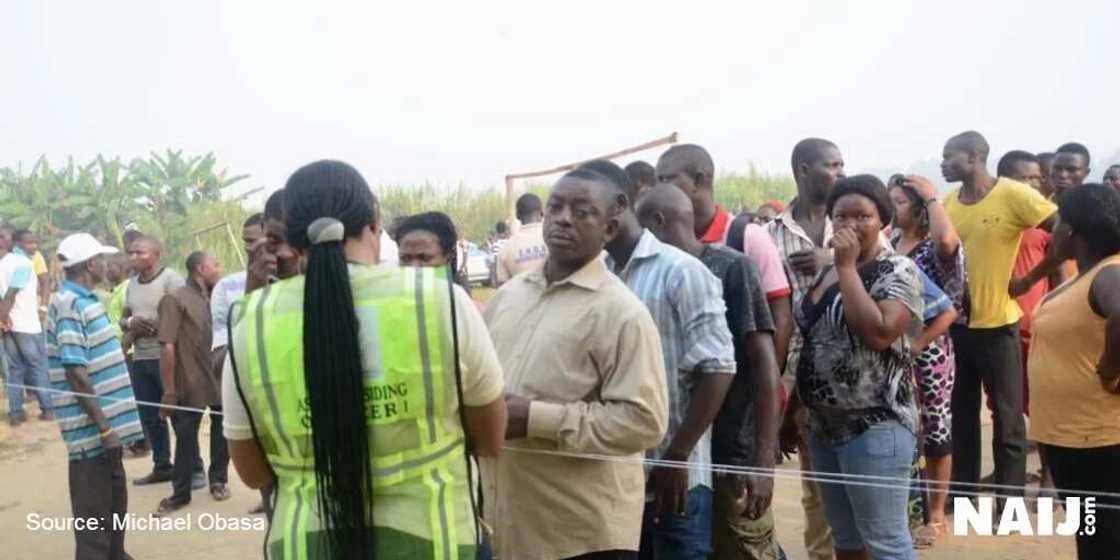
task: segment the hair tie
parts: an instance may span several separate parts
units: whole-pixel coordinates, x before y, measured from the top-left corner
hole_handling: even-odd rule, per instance
[[[308,236],[312,245],[333,242],[343,242],[345,235],[345,228],[342,222],[335,218],[329,217],[321,217],[311,222],[308,228]]]

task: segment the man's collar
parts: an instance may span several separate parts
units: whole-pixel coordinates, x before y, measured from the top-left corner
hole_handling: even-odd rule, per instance
[[[662,244],[650,230],[643,228],[643,232],[639,238],[638,243],[631,255],[630,261],[638,260],[653,257],[660,253],[662,248]]]
[[[774,219],[792,231],[804,234],[804,230],[794,217],[793,213],[798,204],[798,199],[794,198],[788,207]],[[827,231],[829,230],[831,223],[831,219],[826,213],[824,217]]]
[[[209,291],[204,288],[204,286],[191,277],[188,277],[185,282],[185,285],[190,288],[204,298],[208,298]]]
[[[548,289],[566,284],[570,284],[596,292],[609,277],[610,273],[602,256],[594,258],[569,276],[555,282],[550,287],[544,275],[544,265],[526,274],[526,279]]]
[[[81,284],[70,280],[64,280],[62,285],[64,289],[75,292],[81,296],[86,297],[93,295],[93,291]]]
[[[143,280],[143,274],[138,272],[134,274],[140,284],[148,283],[154,280],[160,276],[164,271],[166,267],[159,265],[154,274],[147,280]]]
[[[614,271],[620,276],[628,269],[632,266],[631,263],[654,257],[662,250],[662,244],[650,230],[643,228],[641,233],[628,261],[622,270],[618,270],[617,264],[612,257],[608,254],[604,257],[605,266],[610,270]]]
[[[796,202],[795,200],[790,206],[776,217],[774,221],[786,228],[794,232],[803,233],[803,228],[796,221],[793,216],[793,209]]]
[[[706,231],[699,241],[705,243],[719,243],[724,241],[726,237],[726,232],[732,218],[730,212],[725,209],[721,205],[717,204],[715,208],[715,214],[711,223]]]

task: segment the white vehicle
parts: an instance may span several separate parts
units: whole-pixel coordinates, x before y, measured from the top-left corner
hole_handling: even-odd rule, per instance
[[[466,267],[465,279],[468,284],[473,285],[479,284],[488,286],[491,282],[491,277],[489,261],[489,255],[483,250],[473,243],[468,246],[468,253]]]

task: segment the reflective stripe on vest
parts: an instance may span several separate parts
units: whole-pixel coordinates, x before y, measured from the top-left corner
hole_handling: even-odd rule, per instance
[[[374,471],[375,505],[378,490],[403,485],[422,489],[428,503],[416,503],[413,511],[426,510],[425,526],[401,526],[401,520],[385,518],[387,524],[432,541],[432,558],[455,558],[459,541],[457,499],[465,486],[464,436],[454,412],[457,405],[449,322],[451,303],[444,269],[407,269],[353,266],[350,273],[355,312],[361,327],[358,334],[365,380],[364,398],[371,439],[371,461]],[[270,540],[282,542],[284,558],[308,558],[307,532],[320,529],[313,509],[317,507],[317,488],[303,364],[303,276],[276,283],[249,295],[233,316],[232,347],[240,385],[247,400],[263,448],[278,477],[278,501]],[[461,536],[473,545],[473,534]]]

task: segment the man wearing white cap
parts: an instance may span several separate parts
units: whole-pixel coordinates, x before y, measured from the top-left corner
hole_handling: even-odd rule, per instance
[[[69,454],[69,486],[74,519],[100,519],[100,523],[75,526],[76,558],[132,558],[124,552],[124,528],[113,521],[126,517],[127,490],[121,447],[144,438],[120,343],[101,302],[92,289],[104,280],[106,265],[104,255],[119,252],[116,248],[105,246],[87,233],[69,235],[59,245],[58,256],[64,268],[65,280],[49,302],[47,318],[47,350],[52,388],[60,392],[54,394],[55,413]]]

